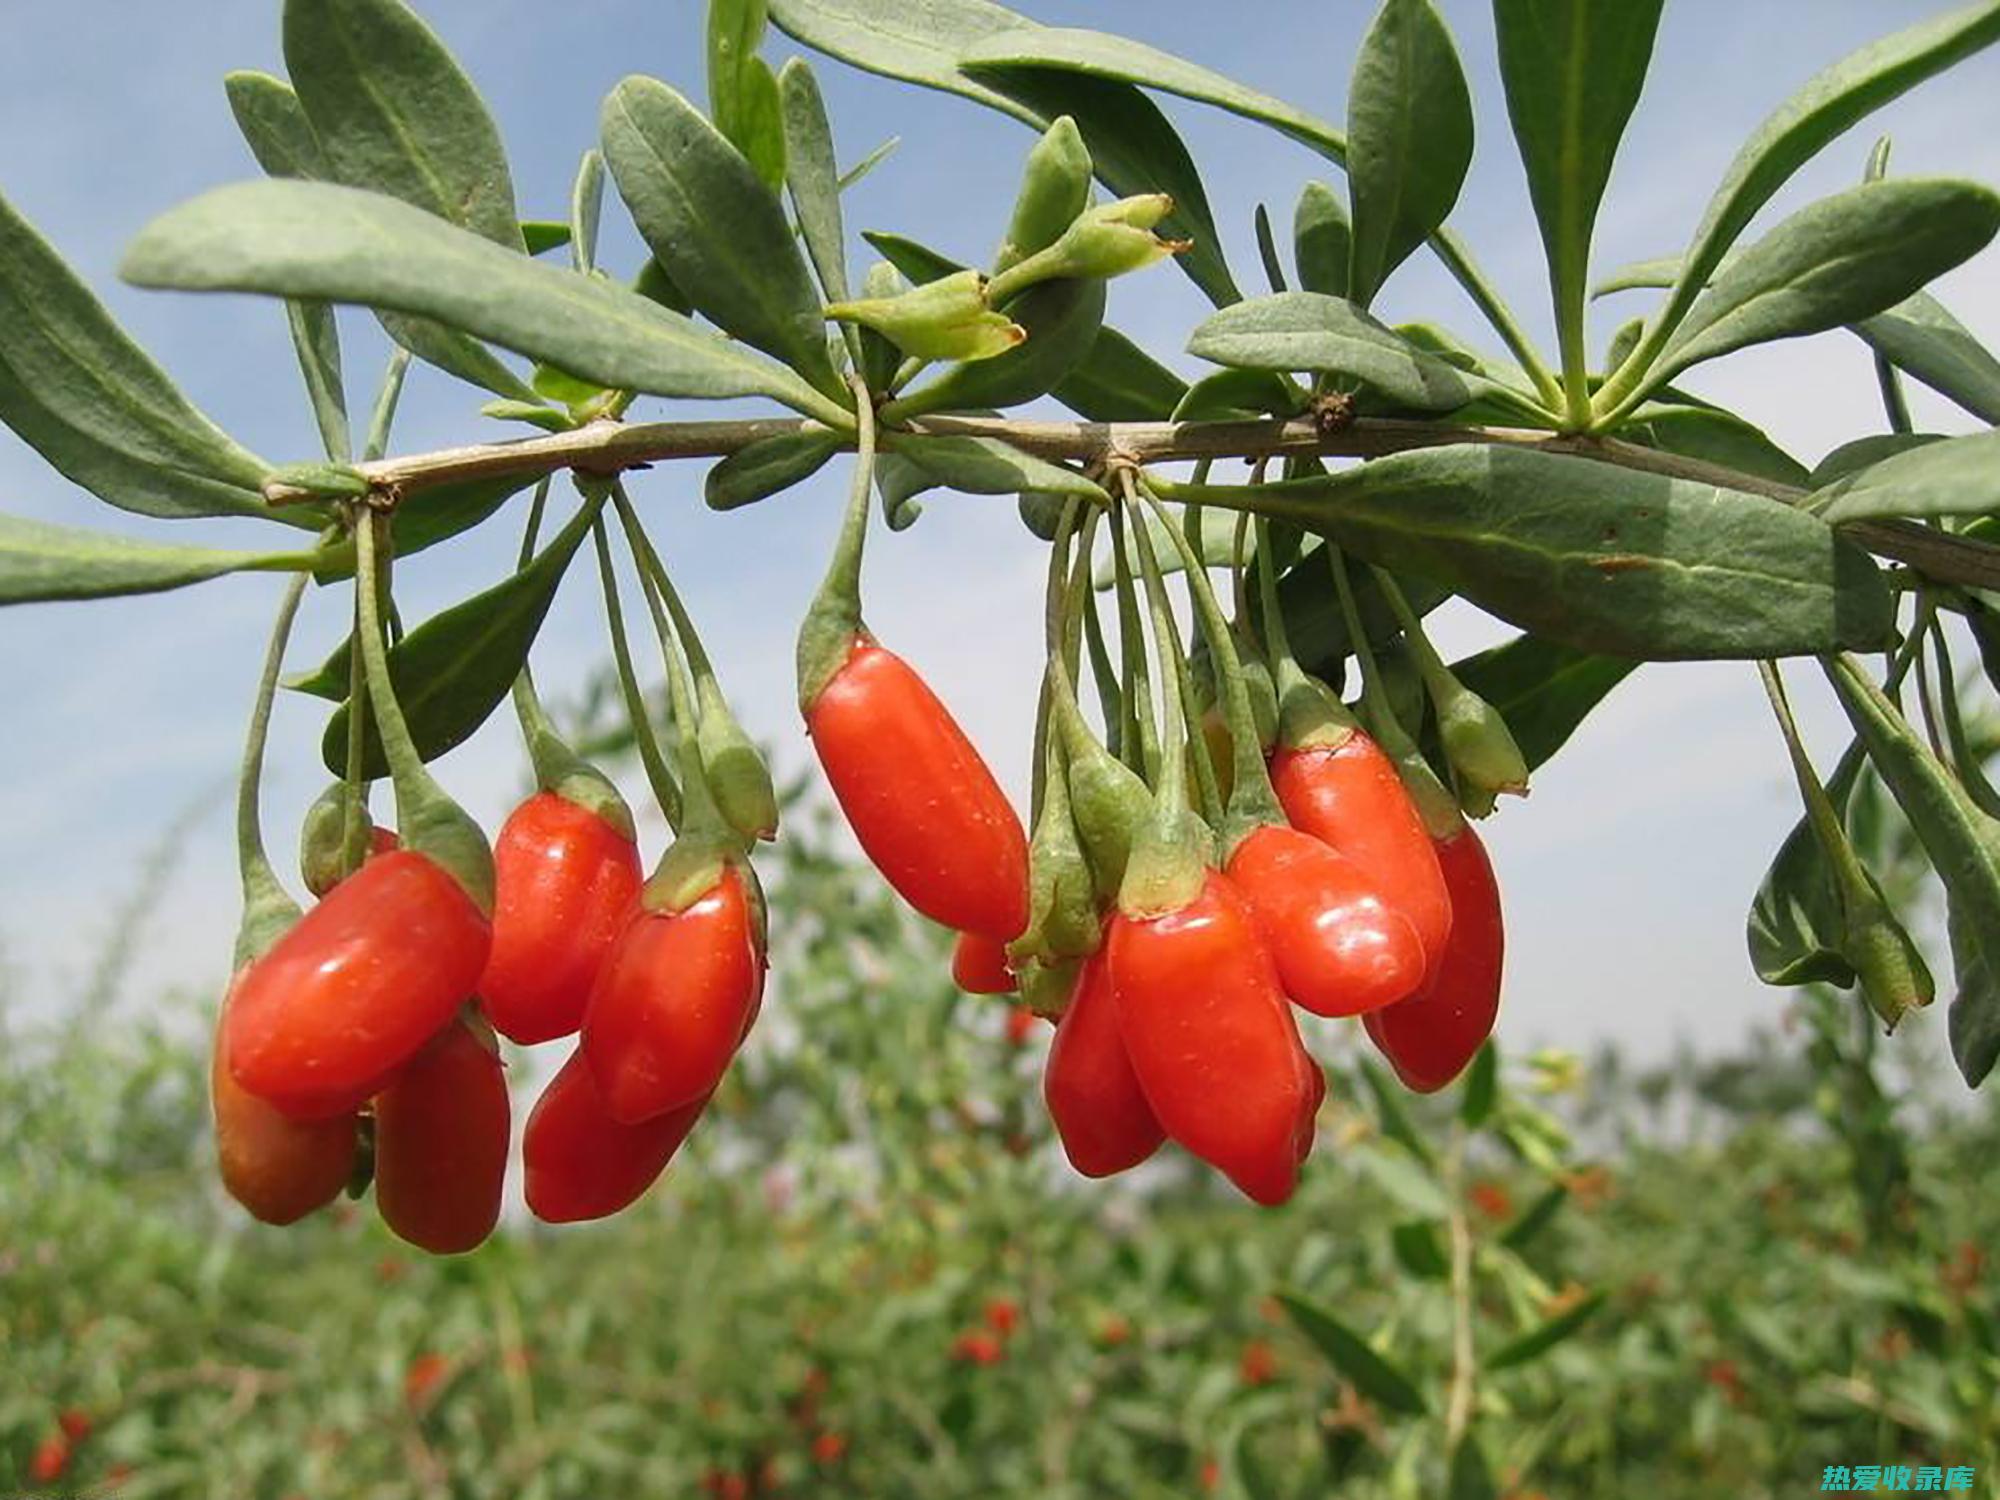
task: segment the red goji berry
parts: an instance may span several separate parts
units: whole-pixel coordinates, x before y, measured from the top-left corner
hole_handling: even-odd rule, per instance
[[[1167,1135],[1140,1085],[1119,1029],[1119,1019],[1111,992],[1107,950],[1102,946],[1085,961],[1074,992],[1058,1024],[1044,1072],[1043,1095],[1071,1165],[1084,1176],[1102,1177],[1124,1171],[1153,1155]]]
[[[950,927],[1007,943],[1022,933],[1028,921],[1028,851],[1024,829],[992,773],[940,700],[903,660],[865,637],[856,637],[842,666],[821,688],[806,711],[807,730],[837,800],[863,849],[890,885],[916,910]]]
[[[70,1441],[59,1432],[45,1437],[33,1452],[29,1468],[30,1477],[35,1483],[46,1484],[61,1478],[68,1468],[72,1455]]]
[[[226,1020],[218,1028],[211,1056],[210,1093],[220,1177],[229,1194],[259,1221],[275,1225],[288,1225],[336,1200],[352,1178],[358,1120],[353,1112],[324,1120],[297,1120],[243,1088],[228,1070],[223,1054]],[[233,983],[224,1001],[225,1019],[237,988]]]
[[[58,1428],[72,1444],[81,1444],[94,1429],[94,1423],[89,1414],[79,1409],[70,1408],[59,1412],[57,1419]]]
[[[829,1466],[837,1463],[847,1454],[848,1438],[837,1432],[822,1432],[813,1439],[811,1446],[811,1454],[816,1463]]]
[[[1275,970],[1247,903],[1224,876],[1210,870],[1201,891],[1180,909],[1151,917],[1113,916],[1106,946],[1118,1028],[1145,1099],[1170,1138],[1226,1174],[1244,1194],[1269,1207],[1286,1201],[1295,1189],[1299,1165],[1309,1144],[1323,1076],[1305,1052]]]
[[[409,850],[396,850],[374,858],[334,889],[241,975],[223,1021],[225,1057],[234,1079],[246,1090],[296,1118],[327,1118],[353,1112],[438,1032],[473,992],[490,948],[490,924],[462,887],[439,863]]]
[[[404,1382],[405,1399],[413,1406],[423,1406],[449,1373],[450,1363],[445,1357],[432,1351],[414,1356],[405,1373]]]
[[[708,1102],[707,1097],[635,1125],[623,1125],[611,1116],[581,1051],[573,1054],[547,1086],[527,1120],[522,1145],[526,1200],[531,1211],[547,1223],[566,1223],[607,1217],[629,1206],[651,1188],[688,1135]]]
[[[1010,1298],[996,1298],[988,1301],[983,1310],[984,1321],[991,1330],[1003,1338],[1010,1336],[1018,1326],[1020,1315],[1019,1305]]]
[[[544,790],[527,799],[510,815],[494,845],[495,893],[492,948],[478,986],[483,1008],[497,1030],[518,1042],[529,1045],[572,1034],[580,1028],[593,983],[611,945],[629,918],[643,879],[636,843],[602,816],[552,792]]]
[[[962,1362],[985,1366],[995,1365],[1004,1358],[1004,1349],[998,1340],[989,1333],[977,1331],[968,1331],[957,1336],[951,1348],[952,1359]]]
[[[496,1226],[501,1205],[510,1138],[510,1105],[503,1067],[491,1040],[477,1035],[463,1022],[454,1020],[375,1100],[375,1190],[377,1206],[386,1225],[401,1238],[435,1254],[463,1254],[483,1242]]]
[[[996,995],[1013,993],[1019,985],[1009,966],[1006,944],[999,940],[979,933],[961,933],[955,944],[952,965],[953,982],[966,993]]]
[[[713,1092],[753,1021],[761,999],[765,965],[758,947],[755,918],[740,873],[731,865],[706,892],[679,912],[637,908],[606,958],[586,1010],[581,1047],[611,1118],[632,1125],[689,1105]]]
[[[1497,1015],[1504,954],[1504,931],[1497,881],[1482,843],[1470,825],[1436,844],[1436,854],[1448,884],[1453,911],[1449,939],[1424,990],[1410,999],[1363,1017],[1367,1033],[1409,1089],[1427,1093],[1442,1089],[1458,1076],[1490,1035]]]

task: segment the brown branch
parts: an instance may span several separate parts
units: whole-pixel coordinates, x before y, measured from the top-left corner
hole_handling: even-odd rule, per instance
[[[1540,450],[1797,504],[1807,491],[1744,472],[1610,438],[1517,428],[1462,426],[1441,422],[1363,417],[1329,431],[1310,417],[1287,420],[1112,423],[933,416],[913,420],[900,430],[919,436],[993,437],[1035,457],[1092,466],[1115,458],[1137,464],[1228,458],[1250,461],[1285,456],[1372,458],[1429,447],[1476,444]],[[394,504],[441,485],[508,474],[531,478],[567,469],[609,474],[669,459],[727,456],[768,438],[830,431],[817,422],[799,418],[633,424],[605,420],[568,432],[501,443],[473,445],[358,464],[356,470]],[[1846,524],[1843,533],[1870,550],[1944,584],[2000,590],[2000,547],[1901,520]],[[279,507],[320,498],[314,492],[275,480],[263,487],[267,503]]]

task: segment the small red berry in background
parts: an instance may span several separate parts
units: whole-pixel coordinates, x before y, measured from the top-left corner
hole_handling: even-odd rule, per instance
[[[59,1432],[47,1436],[36,1449],[31,1460],[29,1472],[33,1481],[44,1484],[57,1480],[66,1472],[71,1458],[71,1445],[68,1439]]]
[[[73,1444],[80,1443],[88,1437],[94,1426],[93,1419],[86,1413],[78,1409],[72,1408],[61,1412],[57,1419],[58,1426],[67,1439]]]
[[[1482,1181],[1474,1184],[1468,1194],[1471,1203],[1475,1210],[1489,1220],[1498,1221],[1513,1217],[1513,1201],[1507,1187],[1498,1183]]]
[[[951,1346],[952,1359],[962,1362],[985,1366],[995,1365],[1004,1358],[1004,1351],[998,1340],[988,1333],[974,1331],[960,1334]]]
[[[1006,1037],[1011,1044],[1018,1047],[1027,1045],[1033,1038],[1038,1018],[1033,1010],[1025,1006],[1015,1006],[1010,1010],[1006,1024]]]
[[[1239,1360],[1239,1374],[1245,1384],[1255,1386],[1267,1385],[1277,1377],[1277,1358],[1270,1345],[1262,1340],[1253,1340],[1245,1345]]]
[[[438,1353],[422,1353],[413,1358],[404,1376],[404,1390],[406,1399],[412,1406],[422,1406],[427,1402],[449,1373],[449,1361]]]
[[[1006,1298],[996,1298],[987,1302],[983,1315],[987,1326],[995,1333],[1003,1338],[1010,1336],[1018,1326],[1020,1315],[1018,1303]]]
[[[1129,1320],[1122,1316],[1114,1314],[1107,1317],[1097,1326],[1096,1337],[1099,1344],[1108,1348],[1120,1346],[1130,1341],[1132,1334],[1132,1328]]]
[[[1220,1466],[1214,1458],[1203,1459],[1199,1472],[1199,1484],[1204,1491],[1214,1491],[1220,1487]]]
[[[811,1446],[812,1457],[816,1463],[829,1466],[838,1463],[847,1452],[848,1440],[844,1435],[837,1432],[822,1432],[813,1439]]]

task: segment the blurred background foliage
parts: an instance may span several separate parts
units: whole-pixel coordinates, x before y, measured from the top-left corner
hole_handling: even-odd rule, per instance
[[[2000,1205],[1981,1184],[2000,1141],[2000,1109],[1944,1071],[1941,1045],[1881,1047],[1858,1000],[1809,992],[1772,1004],[1775,1023],[1745,1055],[1634,1067],[1615,1055],[1485,1055],[1459,1086],[1432,1100],[1401,1095],[1367,1059],[1356,1028],[1311,1022],[1332,1086],[1303,1190],[1284,1210],[1259,1211],[1171,1152],[1123,1181],[1087,1184],[1067,1170],[1038,1098],[1048,1030],[950,986],[946,941],[841,855],[830,814],[793,788],[786,837],[762,860],[773,903],[773,984],[764,1020],[704,1124],[653,1194],[610,1224],[550,1231],[517,1212],[474,1257],[434,1262],[398,1243],[356,1202],[288,1231],[254,1226],[223,1197],[210,1168],[203,1036],[214,996],[147,994],[131,934],[171,863],[172,833],[103,937],[104,960],[64,1015],[35,1021],[0,1007],[0,1492],[202,1497],[983,1496],[1480,1497],[1795,1495],[1833,1464],[1969,1464],[1988,1485],[2000,1471]],[[1866,834],[1890,869],[1918,866],[1885,798],[1864,787]],[[549,1064],[514,1052],[519,1117]],[[36,1470],[66,1418],[75,1433],[60,1478]]]

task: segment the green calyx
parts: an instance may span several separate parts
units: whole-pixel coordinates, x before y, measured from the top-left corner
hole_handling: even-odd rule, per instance
[[[1026,930],[1009,947],[1009,957],[1018,965],[1031,959],[1050,962],[1085,956],[1098,946],[1101,928],[1093,869],[1084,852],[1071,808],[1059,739],[1051,735],[1047,750],[1043,800],[1029,844],[1030,917]]]
[[[388,558],[389,516],[372,510],[363,512],[356,523],[359,558],[357,585],[361,619],[360,640],[373,709],[388,762],[396,801],[398,834],[405,848],[424,855],[452,875],[479,909],[490,916],[493,908],[494,876],[491,849],[478,823],[444,792],[423,764],[412,740],[391,686],[376,581]]]
[[[1463,685],[1435,649],[1393,576],[1379,567],[1372,570],[1378,586],[1400,623],[1437,717],[1443,749],[1465,808],[1477,818],[1490,814],[1499,795],[1527,795],[1530,769],[1503,717],[1490,703]]]
[[[995,277],[987,289],[988,301],[999,307],[1038,282],[1067,279],[1109,279],[1144,268],[1191,247],[1191,242],[1167,240],[1151,231],[1173,210],[1173,199],[1165,194],[1144,194],[1084,210],[1054,243],[1022,260]]]
[[[233,969],[238,970],[262,955],[303,915],[300,908],[283,887],[267,855],[261,828],[261,779],[271,713],[286,647],[307,580],[301,573],[288,584],[275,619],[256,694],[239,779],[236,815],[237,849],[243,904],[234,951]]]
[[[1021,261],[1055,243],[1088,206],[1094,169],[1092,158],[1072,117],[1065,115],[1055,120],[1029,153],[1007,233],[994,259],[995,275],[1004,274]]]
[[[309,807],[301,824],[299,860],[302,879],[310,893],[320,898],[359,868],[368,855],[373,829],[364,786],[342,780],[329,786]]]
[[[975,362],[1000,355],[1026,341],[1027,331],[990,305],[986,278],[970,268],[886,298],[868,298],[830,304],[824,310],[829,320],[855,323],[881,334],[906,355],[921,360]]]
[[[1440,841],[1454,836],[1466,826],[1457,798],[1439,779],[1393,709],[1384,679],[1357,608],[1342,552],[1329,541],[1325,549],[1347,630],[1363,677],[1362,718],[1377,744],[1396,767],[1430,837]]]
[[[876,442],[873,404],[858,379],[849,377],[857,398],[857,451],[846,510],[824,580],[802,619],[796,650],[799,706],[808,717],[823,688],[844,666],[858,637],[865,633],[861,617],[860,574],[866,538]]]
[[[1038,959],[1025,960],[1015,968],[1021,1001],[1037,1014],[1053,1022],[1061,1019],[1074,993],[1084,960],[1080,958],[1068,958],[1046,963]]]

